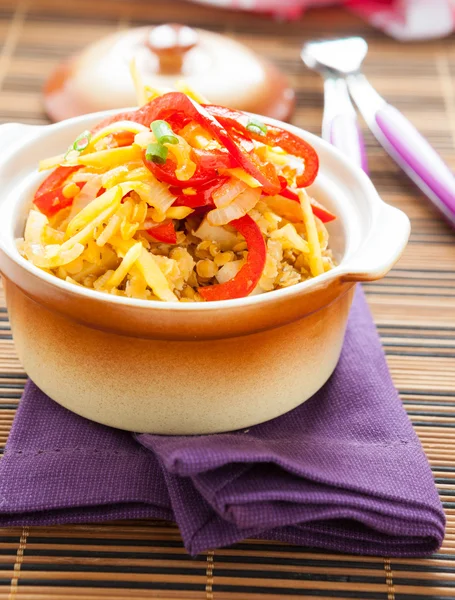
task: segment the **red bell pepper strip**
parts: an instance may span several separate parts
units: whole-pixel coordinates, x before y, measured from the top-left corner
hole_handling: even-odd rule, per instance
[[[154,227],[147,229],[147,233],[148,233],[154,238],[158,241],[165,243],[171,244],[175,244],[177,241],[177,235],[175,229],[174,224],[172,220],[168,221],[161,223]]]
[[[327,209],[321,204],[315,200],[311,198],[310,202],[313,214],[317,217],[324,223],[330,222],[336,219],[336,216]]]
[[[65,186],[64,185],[60,187],[41,194],[39,196],[35,196],[33,202],[42,213],[49,217],[54,215],[61,210],[72,205],[74,198],[72,197],[68,198],[63,195],[63,190]],[[83,182],[76,183],[80,190],[86,183]]]
[[[198,291],[203,298],[207,301],[214,301],[245,297],[253,291],[257,284],[261,276],[264,269],[266,258],[266,246],[261,231],[255,222],[248,214],[239,219],[231,221],[230,224],[244,236],[248,249],[248,255],[245,263],[237,274],[230,280],[222,284],[217,284],[205,287],[199,287]]]
[[[105,119],[92,128],[92,133],[95,133],[105,127],[115,122],[126,120],[132,121],[143,125],[147,127],[150,127],[151,122],[159,118],[167,121],[172,124],[173,128],[177,131],[181,129],[192,120],[191,116],[185,114],[181,112],[176,108],[170,111],[167,120],[163,117],[158,117],[154,116],[154,111],[150,106],[158,99],[155,99],[135,110],[120,112]]]
[[[307,187],[315,180],[319,167],[319,161],[317,153],[311,145],[292,133],[275,126],[267,125],[267,133],[263,135],[247,129],[249,118],[245,113],[220,106],[214,105],[204,105],[204,108],[224,126],[230,133],[235,131],[247,139],[253,139],[273,147],[277,146],[281,148],[291,155],[299,157],[303,159],[305,163],[305,169],[303,174],[298,176],[296,182],[299,187]]]
[[[84,166],[82,165],[78,166],[69,167],[65,166],[60,166],[55,169],[41,184],[35,194],[34,198],[36,199],[40,196],[46,193],[54,190],[62,186],[70,175]]]
[[[313,147],[302,139],[289,132],[276,127],[269,127],[266,136],[267,144],[273,147],[277,146],[281,148],[289,154],[303,158],[305,165],[304,172],[296,177],[296,183],[298,187],[307,187],[313,183],[319,171],[319,158]]]
[[[146,167],[160,180],[170,184],[176,187],[198,187],[212,181],[216,175],[217,169],[227,169],[235,167],[236,165],[231,156],[226,150],[206,150],[192,149],[193,157],[196,163],[196,170],[193,176],[188,180],[183,181],[178,179],[175,174],[176,164],[170,156],[163,165],[147,160],[145,150],[143,153],[143,161]]]
[[[174,207],[183,206],[191,208],[210,207],[214,207],[212,196],[213,192],[229,180],[229,176],[221,176],[209,182],[205,185],[197,188],[196,194],[188,194],[182,193],[182,189],[170,187],[169,190],[172,193],[178,195],[172,206]]]
[[[275,171],[271,165],[266,168],[257,161],[252,160],[252,156],[245,152],[228,133],[224,127],[201,106],[195,103],[183,93],[177,92],[170,92],[153,100],[136,111],[121,113],[110,117],[96,126],[92,132],[95,132],[106,125],[119,120],[128,119],[148,126],[157,119],[165,120],[176,128],[186,121],[193,120],[214,136],[221,145],[227,149],[236,165],[241,167],[260,182],[266,192],[273,194],[278,193],[279,183]]]
[[[201,169],[212,170],[234,168],[238,166],[231,154],[230,155],[226,149],[214,149],[210,150],[198,149],[193,148],[192,153],[197,164]]]
[[[142,154],[142,159],[145,166],[154,174],[156,178],[173,186],[182,188],[183,187],[197,187],[205,184],[212,180],[216,174],[212,168],[212,170],[202,169],[198,164],[194,174],[190,179],[183,181],[178,179],[175,174],[176,164],[171,158],[168,158],[164,164],[160,164],[147,160],[145,149]]]
[[[229,133],[235,140],[237,144],[241,146],[246,152],[251,153],[255,148],[254,142],[249,138],[244,137],[243,135],[239,135],[236,130],[230,130]]]
[[[254,139],[254,132],[247,129],[247,126],[250,118],[245,112],[218,105],[208,104],[202,105],[206,111],[219,121],[229,132],[229,134],[239,139],[251,140]],[[265,143],[266,135],[258,135],[259,140],[263,143]]]

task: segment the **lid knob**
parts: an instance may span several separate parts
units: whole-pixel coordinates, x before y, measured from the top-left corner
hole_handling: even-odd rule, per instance
[[[197,45],[199,40],[198,33],[190,27],[178,24],[170,23],[155,27],[150,31],[147,37],[146,46],[159,58],[159,69],[161,73],[177,73],[181,72],[185,54]]]

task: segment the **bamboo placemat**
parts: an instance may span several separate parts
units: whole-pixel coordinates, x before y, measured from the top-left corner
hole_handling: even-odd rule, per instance
[[[402,560],[338,555],[277,543],[249,541],[193,559],[185,553],[175,525],[147,521],[131,521],[96,525],[0,529],[0,600],[123,599],[276,600],[288,597],[311,599],[329,598],[346,599],[424,600],[455,597],[455,236],[367,133],[367,145],[372,178],[385,200],[409,213],[414,231],[404,256],[386,280],[364,286],[386,350],[389,366],[409,415],[427,452],[447,515],[447,536],[440,553],[430,560]],[[392,41],[354,17],[337,9],[312,11],[299,23],[280,24],[261,17],[251,17],[170,0],[37,0],[28,2],[0,0],[0,121],[47,123],[39,93],[49,71],[63,58],[101,36],[130,25],[177,21],[228,33],[262,53],[288,73],[297,92],[298,104],[293,121],[305,128],[319,134],[322,102],[321,81],[299,63],[299,48],[304,39],[327,36],[358,34],[365,35],[371,48],[364,69],[374,85],[419,127],[450,165],[455,169],[455,48],[452,40],[404,45]],[[14,350],[4,300],[0,298],[0,443],[4,445],[26,378]]]

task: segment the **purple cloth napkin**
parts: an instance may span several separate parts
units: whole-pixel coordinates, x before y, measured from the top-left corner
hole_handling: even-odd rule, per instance
[[[0,524],[45,524],[145,517],[176,519],[186,547],[191,554],[227,545],[251,536],[346,552],[394,556],[424,556],[437,550],[444,536],[444,516],[428,463],[390,379],[382,348],[361,289],[357,290],[340,362],[329,382],[313,398],[286,415],[240,432],[195,437],[172,437],[141,434],[136,436],[142,447],[128,433],[95,424],[73,414],[51,401],[31,382],[24,392],[0,468]]]
[[[148,451],[137,444],[130,433],[101,425],[78,416],[49,399],[33,382],[29,381],[26,386],[7,443],[4,456],[0,461],[0,525],[47,525],[61,523],[97,522],[114,519],[142,518],[147,517],[173,519],[169,498],[163,475],[157,459]]]

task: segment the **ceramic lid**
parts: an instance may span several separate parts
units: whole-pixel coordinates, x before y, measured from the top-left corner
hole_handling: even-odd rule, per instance
[[[133,59],[143,82],[151,87],[173,88],[176,81],[183,80],[192,88],[214,103],[254,112],[286,121],[293,109],[294,95],[285,78],[274,66],[260,58],[244,45],[232,39],[215,33],[176,24],[166,24],[160,26],[135,28],[108,36],[87,47],[84,51],[59,67],[49,78],[44,91],[46,111],[53,120],[60,120],[90,112],[137,105],[133,81],[130,72],[130,65]]]

